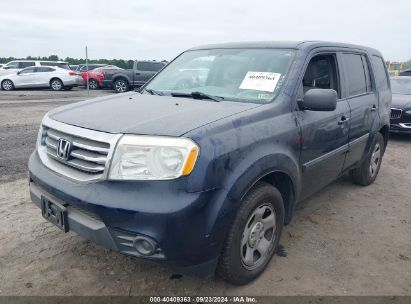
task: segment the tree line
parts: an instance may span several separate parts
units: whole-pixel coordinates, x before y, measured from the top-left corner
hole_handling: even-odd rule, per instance
[[[6,57],[0,57],[0,63],[6,63],[10,61],[17,60],[33,60],[56,61],[64,61],[71,65],[85,64],[87,60],[80,58],[81,59],[68,57],[64,58],[60,58],[56,55],[51,55],[47,57],[43,56],[44,57],[38,56],[39,57],[27,56],[26,58]],[[120,68],[129,69],[133,68],[134,60],[114,59],[88,59],[89,64],[90,63],[113,65],[120,67]]]

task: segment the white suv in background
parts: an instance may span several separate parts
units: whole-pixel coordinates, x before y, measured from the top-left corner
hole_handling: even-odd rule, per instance
[[[13,60],[15,61],[11,61],[4,65],[0,69],[0,76],[11,74],[12,74],[21,70],[25,68],[34,66],[38,67],[43,66],[54,66],[69,70],[70,68],[68,64],[68,63],[61,61],[29,60]]]
[[[82,77],[76,72],[58,67],[40,66],[41,67],[32,66],[11,74],[0,76],[0,85],[2,90],[9,91],[18,88],[45,88],[50,87],[53,91],[70,90],[75,86],[82,85],[83,83]]]

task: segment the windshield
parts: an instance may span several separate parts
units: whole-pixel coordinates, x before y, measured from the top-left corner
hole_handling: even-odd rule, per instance
[[[406,77],[402,78],[391,78],[391,85],[392,93],[394,94],[398,94],[411,95],[411,76],[410,78]]]
[[[293,50],[275,49],[211,49],[209,50],[197,50],[185,52],[168,65],[147,85],[146,89],[169,95],[188,94],[198,92],[218,97],[224,100],[259,103],[268,103],[277,95],[288,72],[295,53]]]

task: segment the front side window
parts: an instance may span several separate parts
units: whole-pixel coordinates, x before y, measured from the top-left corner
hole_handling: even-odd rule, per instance
[[[7,64],[6,67],[10,69],[18,69],[19,67],[19,62],[11,62]]]
[[[336,91],[338,96],[340,96],[340,92],[337,73],[338,72],[336,63],[335,54],[324,54],[315,56],[311,59],[307,67],[302,81],[303,91],[304,93],[311,89],[332,89]]]
[[[36,68],[34,67],[29,67],[31,68],[26,68],[20,71],[20,74],[34,73]]]
[[[348,84],[349,96],[354,96],[363,94],[367,92],[367,81],[364,67],[362,57],[362,55],[345,53],[343,55],[345,67],[345,71]]]
[[[195,50],[185,52],[164,68],[145,88],[160,91],[164,94],[183,94],[200,93],[218,97],[223,100],[258,103],[268,103],[278,94],[287,75],[295,54],[295,50],[281,49],[211,49],[207,50]]]

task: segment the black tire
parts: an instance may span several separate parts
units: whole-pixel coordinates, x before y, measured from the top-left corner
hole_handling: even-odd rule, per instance
[[[14,83],[10,80],[8,79],[6,79],[2,81],[1,85],[1,89],[5,91],[9,91],[14,90],[15,86],[14,88]]]
[[[370,151],[367,156],[358,168],[351,170],[349,173],[350,178],[353,183],[364,186],[368,186],[374,182],[379,172],[382,160],[385,150],[385,142],[382,134],[378,132],[376,135],[371,147]],[[375,154],[378,150],[379,156],[377,160]]]
[[[68,86],[64,87],[64,90],[69,91],[73,89],[73,86]]]
[[[217,274],[226,281],[232,284],[239,285],[247,284],[258,277],[265,269],[274,254],[279,242],[284,221],[284,208],[282,196],[278,190],[270,184],[263,182],[258,182],[246,195],[241,202],[234,220],[226,238],[220,258],[217,267]],[[249,249],[252,249],[252,261],[254,262],[256,250],[258,250],[260,242],[265,236],[268,231],[263,231],[263,237],[261,237],[262,231],[256,232],[255,228],[260,220],[262,224],[269,216],[264,217],[268,209],[274,213],[275,224],[271,230],[271,240],[264,239],[268,247],[266,254],[262,255],[257,260],[254,266],[247,265],[244,261],[244,256]],[[262,208],[267,208],[261,216],[261,219],[254,224],[256,215],[255,214]],[[255,235],[260,235],[261,239],[253,243],[254,248],[250,247],[250,240],[255,241],[255,236],[252,240],[253,230]]]
[[[50,88],[54,91],[60,91],[64,89],[64,85],[62,81],[61,80],[57,78],[53,78],[52,80],[51,78],[50,84]]]
[[[99,85],[97,81],[98,80],[92,79],[90,79],[89,82],[89,86],[90,90],[95,90],[99,89]]]
[[[113,85],[114,89],[116,93],[123,93],[128,91],[129,89],[129,84],[127,80],[123,78],[116,79]]]

